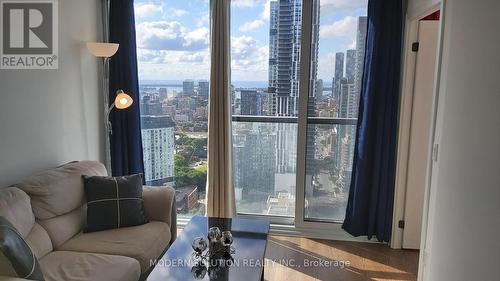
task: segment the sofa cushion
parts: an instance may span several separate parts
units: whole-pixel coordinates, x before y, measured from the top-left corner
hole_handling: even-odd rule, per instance
[[[30,233],[26,236],[25,240],[37,258],[39,259],[41,258],[53,250],[53,247],[50,238],[48,234],[42,226],[35,222],[35,223]]]
[[[32,209],[37,220],[40,224],[48,233],[55,248],[80,232],[83,227],[85,207],[84,202],[84,192],[82,175],[106,175],[106,169],[101,163],[92,161],[82,161],[80,162],[73,162],[38,174],[27,178],[16,185],[30,196]]]
[[[15,187],[8,187],[6,188],[0,188],[0,215],[6,218],[18,231],[29,246],[37,258],[39,258],[51,251],[54,248],[47,233],[35,220],[32,210],[29,196],[23,191]]]
[[[84,232],[91,232],[109,229],[141,225],[147,223],[145,215],[143,197],[143,189],[142,185],[143,179],[141,174],[127,176],[115,177],[89,176],[84,176],[84,185],[87,204],[87,218]]]
[[[133,258],[140,262],[142,272],[145,272],[150,266],[150,261],[158,258],[168,246],[171,237],[169,225],[162,222],[153,221],[143,225],[102,231],[89,233],[81,233],[76,236],[65,243],[59,248],[60,250],[98,253],[125,256]]]
[[[106,169],[102,163],[90,161],[83,161],[79,162],[73,162],[54,169],[48,170],[27,178],[19,183],[15,185],[27,193],[31,198],[32,208],[36,218],[40,220],[44,220],[63,215],[81,207],[84,203],[84,191],[82,175],[91,175],[102,176],[106,175]]]
[[[24,278],[31,280],[44,280],[40,266],[36,257],[21,235],[9,221],[3,217],[0,217],[0,271],[3,274],[7,273],[7,276]]]
[[[44,276],[47,281],[114,281],[137,281],[140,276],[140,267],[139,262],[131,258],[121,256],[87,253],[64,251],[54,251],[44,257],[40,261]]]
[[[87,208],[82,207],[66,214],[49,219],[43,220],[38,221],[40,224],[48,233],[52,242],[54,249],[56,249],[65,242],[72,237],[79,233],[82,229],[84,225],[85,219],[85,209]]]
[[[26,193],[19,189],[15,187],[9,187],[5,188],[0,188],[0,216],[5,217],[8,221],[12,223],[13,225],[21,235],[24,239],[28,235],[32,228],[35,222],[35,218],[33,214],[29,197]]]

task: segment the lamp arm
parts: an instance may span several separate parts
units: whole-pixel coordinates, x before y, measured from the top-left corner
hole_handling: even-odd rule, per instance
[[[108,117],[109,119],[109,115],[112,109],[115,108],[115,103],[112,103],[109,107],[107,113],[108,111]]]

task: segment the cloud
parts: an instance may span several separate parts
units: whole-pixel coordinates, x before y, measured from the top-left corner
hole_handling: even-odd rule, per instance
[[[162,63],[164,60],[164,54],[160,53],[163,51],[152,50],[139,48],[137,50],[137,58],[138,62],[157,63]]]
[[[319,56],[318,63],[318,77],[319,79],[330,80],[333,78],[335,66],[335,52],[331,52],[327,54],[320,57]]]
[[[136,28],[137,34],[137,43],[139,48],[158,50],[167,49],[182,49],[184,41],[183,35],[187,32],[186,28],[182,26],[179,22],[158,21],[154,22],[147,22],[139,23]]]
[[[321,11],[322,13],[326,13],[337,12],[341,10],[347,10],[366,9],[367,7],[367,1],[369,0],[322,0],[320,1]]]
[[[265,22],[262,20],[257,19],[249,22],[244,23],[243,25],[239,27],[239,31],[242,32],[251,32],[256,30],[264,26]]]
[[[249,36],[240,36],[238,37],[232,37],[231,39],[232,73],[233,79],[240,80],[247,80],[244,78],[253,77],[258,77],[266,81],[268,73],[268,46],[263,45],[259,45],[257,40]]]
[[[134,6],[135,15],[136,17],[141,18],[147,17],[155,14],[162,11],[162,7],[160,5],[152,4],[138,4]]]
[[[142,79],[180,79],[189,78],[194,79],[203,78],[208,79],[208,71],[210,64],[210,57],[208,47],[197,51],[181,50],[172,50],[150,49],[138,48],[137,55],[139,64],[140,75]],[[257,40],[250,36],[231,37],[231,54],[232,60],[231,62],[232,80],[267,80],[268,70],[268,46],[259,44]],[[197,29],[189,32],[191,40],[197,41],[202,39],[208,30]]]
[[[357,43],[355,38],[348,46],[347,48],[350,49],[356,49]]]
[[[196,23],[197,27],[208,26],[210,25],[210,15],[207,13],[202,13],[197,19]]]
[[[209,29],[205,27],[202,27],[187,33],[184,38],[185,40],[185,46],[208,46],[209,42],[209,36],[210,32]]]
[[[137,55],[139,63],[160,64],[165,64],[174,65],[183,64],[185,67],[187,63],[189,66],[197,65],[208,65],[209,61],[209,53],[208,49],[203,50],[195,52],[187,51],[174,51],[158,50],[138,49]]]
[[[255,20],[246,22],[241,26],[239,27],[239,31],[242,32],[251,32],[255,31],[264,26],[267,21],[269,21],[270,17],[270,0],[265,0],[263,3],[263,9],[259,16],[260,18]]]
[[[173,8],[169,9],[168,10],[168,14],[173,16],[174,17],[181,17],[187,14],[187,11],[182,9],[178,9]]]
[[[356,36],[357,28],[357,18],[350,16],[348,16],[340,20],[336,21],[331,24],[321,25],[320,28],[320,36],[324,38],[352,38]]]
[[[260,0],[232,0],[231,3],[231,5],[236,7],[243,8],[248,8],[253,7],[263,1]]]
[[[209,79],[209,67],[210,65],[208,49],[199,52],[177,51],[158,51],[138,49],[139,78],[141,79],[163,80],[202,79]]]
[[[261,14],[261,19],[266,20],[266,21],[270,19],[270,0],[266,0],[263,6],[263,10]]]
[[[208,36],[209,32],[207,28],[203,27],[190,31],[180,23],[176,21],[157,21],[153,22],[147,22],[139,23],[136,28],[137,34],[137,44],[139,48],[154,50],[169,50],[192,51],[198,51],[207,48],[209,40]]]

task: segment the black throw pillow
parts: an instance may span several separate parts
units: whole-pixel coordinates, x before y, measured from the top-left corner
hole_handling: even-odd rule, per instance
[[[148,222],[145,215],[143,200],[142,174],[135,175],[119,177],[95,176],[83,176],[85,192],[87,204],[87,221],[83,232],[92,232],[123,227],[135,226],[144,224]]]
[[[0,262],[1,274],[6,276],[22,278],[32,280],[45,281],[38,261],[30,248],[16,229],[10,222],[3,217],[0,216]]]

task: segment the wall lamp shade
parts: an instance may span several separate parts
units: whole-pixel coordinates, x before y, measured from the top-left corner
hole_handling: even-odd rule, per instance
[[[127,94],[121,90],[119,90],[116,92],[116,96],[114,104],[117,109],[125,109],[130,107],[133,103],[133,99]]]
[[[88,50],[96,57],[108,58],[113,56],[118,50],[119,46],[119,44],[115,43],[105,43],[93,42],[90,42],[86,43]]]

